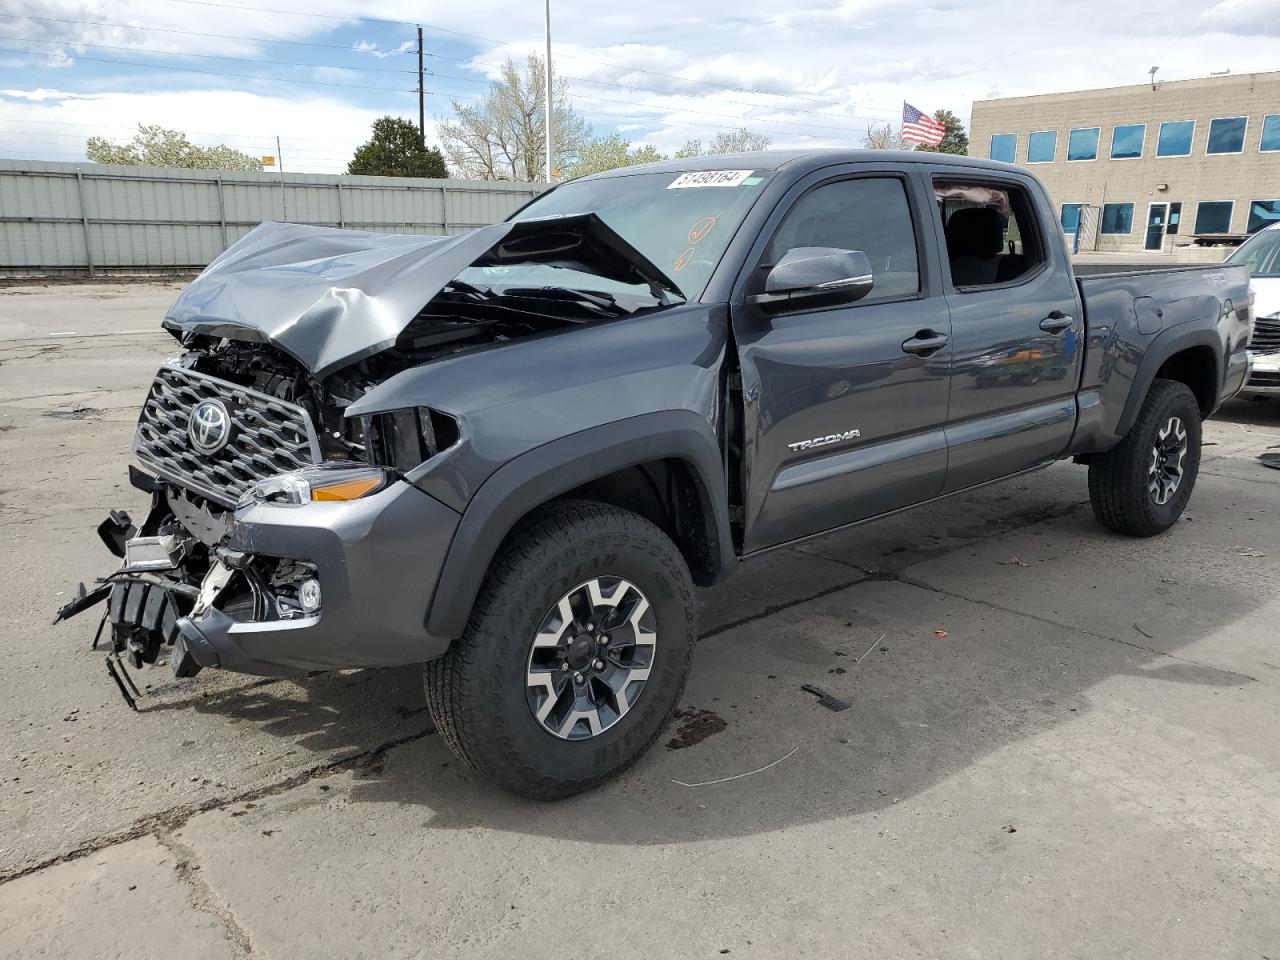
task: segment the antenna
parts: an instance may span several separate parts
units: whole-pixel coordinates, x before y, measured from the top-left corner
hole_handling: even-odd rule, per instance
[[[1151,87],[1153,90],[1157,89],[1157,84],[1155,76],[1160,67],[1156,66],[1151,66],[1148,71],[1150,79]]]

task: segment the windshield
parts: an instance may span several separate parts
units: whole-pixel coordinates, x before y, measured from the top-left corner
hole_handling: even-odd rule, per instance
[[[646,173],[567,183],[533,202],[515,216],[516,221],[592,212],[666,274],[691,301],[700,296],[734,232],[760,193],[772,172],[743,170],[684,173]],[[570,287],[650,297],[647,287],[620,283],[566,269],[540,265],[470,269],[461,276],[472,284]]]
[[[1253,278],[1280,278],[1280,229],[1268,229],[1253,236],[1228,258],[1226,262],[1231,264],[1249,266]]]

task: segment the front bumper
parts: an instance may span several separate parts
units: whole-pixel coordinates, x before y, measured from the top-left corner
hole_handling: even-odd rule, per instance
[[[428,635],[425,626],[427,612],[459,515],[408,483],[398,481],[379,493],[351,502],[293,505],[257,504],[240,509],[227,523],[224,546],[248,554],[307,562],[315,566],[324,599],[318,614],[291,620],[239,621],[215,606],[178,622],[179,636],[173,655],[176,662],[185,650],[200,665],[259,675],[288,676],[315,670],[403,665],[422,662],[442,655],[451,640]]]
[[[1261,354],[1251,354],[1252,364],[1248,377],[1239,395],[1244,397],[1255,396],[1280,396],[1280,351]]]

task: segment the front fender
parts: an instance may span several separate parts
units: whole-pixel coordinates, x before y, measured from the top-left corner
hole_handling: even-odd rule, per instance
[[[735,558],[730,530],[725,473],[715,433],[707,420],[690,410],[672,410],[646,414],[599,426],[543,444],[500,467],[481,485],[467,506],[453,538],[427,616],[428,632],[434,636],[456,638],[462,633],[486,573],[501,544],[520,519],[539,506],[590,481],[628,467],[659,460],[678,460],[687,465],[696,479],[713,556],[718,556],[721,575],[732,567]]]

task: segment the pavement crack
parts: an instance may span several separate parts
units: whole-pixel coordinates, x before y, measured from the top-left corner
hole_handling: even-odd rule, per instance
[[[154,837],[175,857],[175,871],[180,882],[186,886],[191,904],[195,910],[212,915],[222,926],[237,958],[249,958],[253,956],[252,944],[248,933],[236,920],[229,906],[220,900],[209,885],[200,874],[195,850],[182,842],[169,830],[155,831]]]
[[[867,577],[860,576],[802,597],[772,605],[750,615],[720,625],[699,634],[699,641],[709,639],[722,633],[767,617],[795,606],[815,600],[865,581]]]
[[[0,885],[40,871],[55,865],[76,860],[112,846],[148,835],[174,831],[197,815],[283,793],[320,776],[349,769],[358,769],[377,762],[390,750],[422,739],[434,733],[433,726],[423,730],[384,742],[370,749],[319,763],[284,778],[220,798],[210,798],[199,803],[180,805],[139,819],[129,826],[92,839],[70,850],[46,859],[0,873]]]

